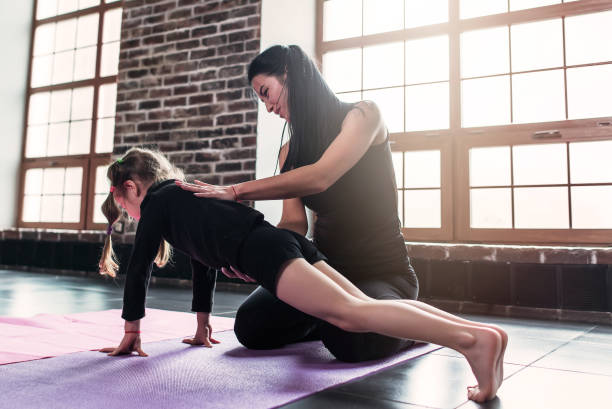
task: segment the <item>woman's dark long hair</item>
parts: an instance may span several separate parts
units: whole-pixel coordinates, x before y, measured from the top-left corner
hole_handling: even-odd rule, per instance
[[[295,45],[286,46],[276,45],[267,49],[256,57],[249,65],[248,76],[249,83],[259,74],[276,76],[282,84],[284,74],[287,74],[285,85],[290,118],[289,125],[289,151],[281,172],[316,162],[331,143],[340,131],[342,122],[347,114],[356,104],[341,102],[328,86],[314,63],[299,46]]]

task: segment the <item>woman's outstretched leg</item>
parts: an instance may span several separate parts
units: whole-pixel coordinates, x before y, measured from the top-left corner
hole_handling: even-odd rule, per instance
[[[501,352],[502,342],[500,335],[492,329],[458,323],[430,313],[404,302],[361,299],[345,290],[333,280],[309,264],[303,259],[292,259],[284,265],[279,274],[277,284],[277,296],[282,300],[306,313],[327,321],[345,330],[357,332],[375,332],[394,337],[419,340],[449,347],[463,354],[467,359],[478,382],[478,388],[470,392],[469,398],[481,402],[494,397],[499,386],[495,370],[497,358]]]
[[[401,300],[401,302],[407,303],[432,314],[436,315],[451,321],[461,324],[481,327],[490,328],[498,332],[502,339],[502,348],[500,353],[496,360],[496,377],[499,384],[503,381],[503,359],[508,340],[507,333],[501,328],[495,325],[471,321],[451,314],[422,302],[414,300]],[[313,265],[327,276],[352,295],[363,300],[369,300],[371,299],[352,283],[325,262],[318,262]]]

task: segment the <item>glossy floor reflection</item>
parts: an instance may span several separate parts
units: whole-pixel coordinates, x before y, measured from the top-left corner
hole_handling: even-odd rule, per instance
[[[471,319],[494,322],[505,328],[510,337],[504,368],[506,379],[496,399],[484,405],[478,405],[466,400],[466,385],[474,383],[474,379],[465,360],[453,351],[444,348],[374,375],[326,390],[284,406],[293,409],[317,408],[352,409],[371,408],[472,408],[479,407],[508,409],[551,408],[557,409],[584,408],[612,408],[612,327],[587,324],[471,316]],[[39,313],[71,313],[122,308],[122,285],[111,280],[0,270],[0,315],[17,316],[28,316]],[[191,303],[191,289],[157,286],[150,286],[147,307],[179,311],[189,311]],[[233,317],[237,308],[248,294],[217,291],[213,313]]]

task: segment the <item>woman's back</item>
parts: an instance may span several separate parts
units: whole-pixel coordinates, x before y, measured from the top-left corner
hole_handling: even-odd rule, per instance
[[[397,207],[397,189],[388,138],[383,143],[371,146],[358,163],[324,192],[302,198],[304,204],[317,214],[314,230],[314,243],[328,257],[331,264],[351,279],[357,279],[379,275],[394,274],[409,268],[408,279],[416,284],[416,277],[410,265],[400,228]]]

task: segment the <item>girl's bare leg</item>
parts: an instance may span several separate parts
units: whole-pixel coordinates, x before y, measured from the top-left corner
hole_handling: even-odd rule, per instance
[[[400,300],[430,313],[452,321],[461,324],[481,327],[490,328],[498,332],[502,339],[502,348],[496,362],[496,371],[497,381],[500,385],[503,380],[503,359],[508,340],[507,334],[501,327],[491,324],[482,323],[475,321],[471,321],[451,314],[422,302],[414,300]],[[324,262],[316,262],[314,266],[352,295],[364,300],[371,299],[345,277],[326,263]]]
[[[295,259],[286,263],[279,274],[277,286],[277,295],[281,300],[306,313],[324,320],[347,331],[358,332],[374,332],[389,336],[424,341],[446,346],[456,350],[466,357],[478,382],[478,387],[470,391],[469,398],[481,402],[494,398],[500,383],[496,374],[496,362],[502,349],[502,340],[498,332],[489,328],[456,322],[426,311],[408,303],[389,300],[380,300],[366,299],[356,296],[353,291],[347,291],[335,281],[302,259]]]

